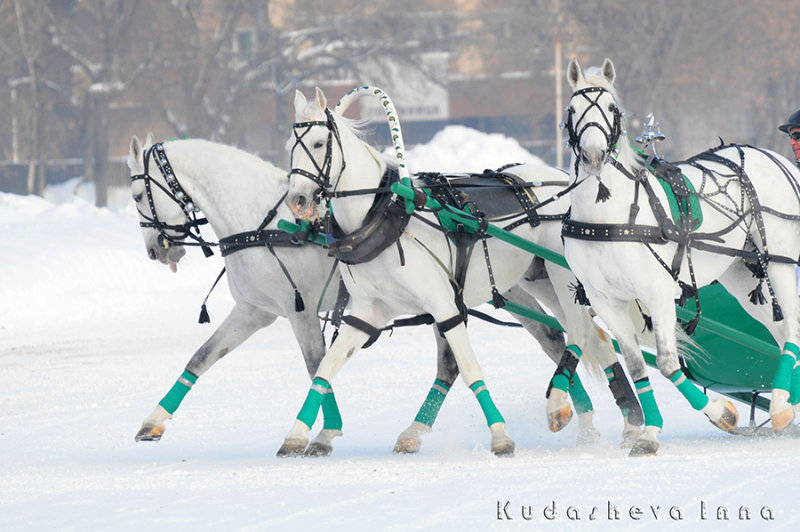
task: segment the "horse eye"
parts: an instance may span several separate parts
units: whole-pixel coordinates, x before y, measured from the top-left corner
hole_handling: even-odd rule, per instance
[[[320,149],[323,147],[323,143],[321,141],[317,141],[314,145],[314,149]]]
[[[615,112],[617,108],[615,104],[613,103],[611,103],[610,105],[609,103],[608,110],[611,112]]]
[[[142,194],[136,194],[138,195],[134,195],[133,198],[134,202],[137,203],[141,201],[143,196]]]

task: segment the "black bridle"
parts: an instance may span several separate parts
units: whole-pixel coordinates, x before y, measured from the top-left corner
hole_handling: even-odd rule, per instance
[[[571,105],[567,110],[567,118],[565,123],[568,134],[568,143],[575,156],[575,173],[577,177],[577,166],[581,159],[582,153],[581,140],[584,133],[591,127],[597,128],[605,138],[607,146],[606,152],[607,156],[615,149],[622,133],[622,113],[616,103],[612,103],[609,111],[613,113],[613,117],[610,121],[598,101],[604,93],[610,93],[607,88],[593,86],[575,91],[572,97],[581,96],[590,104],[575,120],[575,110]],[[597,108],[603,118],[604,124],[594,121],[583,123],[586,115],[593,108]]]
[[[210,249],[211,244],[205,241],[200,234],[199,226],[209,223],[206,218],[198,218],[199,209],[180,184],[167,157],[166,152],[162,143],[158,143],[143,152],[143,173],[130,176],[131,181],[144,180],[145,192],[150,210],[149,215],[142,211],[137,202],[137,211],[144,221],[140,221],[139,225],[143,228],[152,228],[159,232],[159,244],[166,248],[169,244],[190,245],[200,246],[207,257],[214,253]],[[153,186],[161,190],[165,195],[179,206],[186,216],[187,220],[184,224],[168,224],[159,219],[155,206]],[[168,186],[163,185],[150,175],[149,168],[151,158],[155,163]],[[187,237],[195,242],[186,242]]]
[[[298,122],[293,125],[295,141],[290,153],[290,159],[294,161],[294,153],[298,146],[303,149],[314,166],[315,174],[304,169],[293,167],[289,173],[290,178],[293,174],[301,175],[313,181],[319,187],[314,191],[313,198],[314,202],[319,205],[323,198],[328,200],[335,195],[331,189],[331,173],[333,161],[333,140],[335,139],[341,155],[341,167],[339,171],[339,177],[344,172],[346,165],[339,131],[330,110],[325,108],[326,121],[312,121]],[[318,164],[311,151],[305,143],[303,138],[316,126],[324,127],[328,129],[325,154],[322,164]]]

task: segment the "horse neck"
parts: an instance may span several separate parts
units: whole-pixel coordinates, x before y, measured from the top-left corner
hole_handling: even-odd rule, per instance
[[[166,145],[165,149],[180,183],[197,207],[202,211],[218,238],[254,229],[261,223],[268,211],[277,204],[288,186],[286,172],[256,157],[231,147],[200,140],[180,140]],[[289,209],[281,204],[280,208],[286,212],[279,212],[278,217],[290,218]]]
[[[570,217],[575,220],[591,223],[628,223],[631,205],[635,197],[635,182],[608,162],[604,165],[600,178],[603,185],[609,189],[610,197],[605,201],[596,201],[599,185],[597,178],[593,176],[588,176],[582,169],[578,168],[578,181],[582,183],[572,190],[570,199],[571,203]],[[634,150],[628,146],[623,146],[615,159],[630,172],[635,174],[638,170]],[[643,190],[639,190],[638,204],[642,206],[647,204],[647,197]],[[641,223],[644,217],[649,217],[650,208],[642,208],[637,221]],[[571,163],[574,172],[576,155],[573,156]],[[627,138],[619,141],[626,142]]]
[[[343,191],[375,188],[379,186],[386,167],[385,163],[374,155],[368,146],[348,130],[342,132],[342,150],[345,156],[346,166],[339,179],[335,191]],[[340,227],[347,233],[351,233],[361,227],[374,201],[375,194],[365,194],[331,199],[331,207],[335,218]]]

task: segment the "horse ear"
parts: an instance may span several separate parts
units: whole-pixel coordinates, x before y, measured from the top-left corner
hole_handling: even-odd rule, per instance
[[[316,101],[319,106],[323,110],[327,108],[327,100],[322,90],[318,87],[316,87]]]
[[[608,58],[606,58],[601,66],[601,70],[603,75],[608,82],[613,84],[616,76],[615,72],[615,68],[613,62]]]
[[[140,141],[137,136],[134,135],[131,140],[130,145],[129,154],[127,159],[127,163],[128,167],[132,170],[138,164],[142,164],[142,147]]]
[[[148,148],[154,144],[154,136],[152,132],[148,132],[143,145],[143,148]]]
[[[307,99],[301,91],[297,90],[296,89],[294,101],[295,112],[299,115],[304,110],[307,105]]]
[[[583,76],[581,68],[576,58],[572,58],[568,65],[567,74],[567,79],[570,85],[573,89],[583,80]]]

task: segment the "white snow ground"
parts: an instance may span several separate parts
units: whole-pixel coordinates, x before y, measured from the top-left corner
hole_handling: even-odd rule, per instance
[[[178,377],[189,357],[221,321],[233,302],[222,285],[209,299],[212,325],[197,325],[198,307],[222,265],[218,255],[206,261],[198,250],[189,250],[176,274],[146,258],[133,206],[123,195],[109,210],[91,206],[91,189],[73,197],[74,182],[49,190],[49,200],[0,193],[0,530],[306,530],[313,526],[331,530],[444,530],[608,528],[795,530],[800,522],[798,440],[789,437],[756,439],[724,435],[688,406],[669,383],[652,370],[653,384],[666,421],[658,457],[632,459],[618,446],[622,423],[604,383],[584,377],[596,407],[595,423],[604,437],[598,444],[576,446],[576,422],[554,435],[546,429],[543,394],[554,366],[524,333],[471,320],[470,331],[490,388],[517,445],[516,457],[499,460],[488,451],[489,433],[474,397],[460,382],[451,391],[432,434],[426,436],[420,454],[399,456],[391,453],[396,436],[411,422],[436,374],[430,329],[400,330],[354,356],[334,382],[346,426],[332,456],[324,459],[279,459],[274,457],[310,386],[300,354],[285,319],[262,331],[203,376],[187,397],[159,443],[133,442],[141,422]],[[455,127],[408,155],[421,169],[474,170],[518,159],[506,140]],[[496,160],[475,162],[464,155],[463,167],[436,166],[436,160],[474,141],[473,153],[492,153]],[[739,403],[740,423],[746,423],[748,407]],[[741,506],[750,509],[749,521],[740,519]],[[728,510],[728,520],[717,519],[720,507]]]

